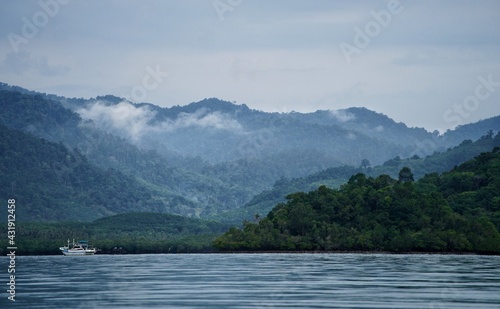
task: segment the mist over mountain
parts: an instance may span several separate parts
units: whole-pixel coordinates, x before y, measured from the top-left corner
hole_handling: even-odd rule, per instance
[[[374,164],[380,164],[393,156],[408,157],[415,155],[423,156],[442,151],[467,139],[476,140],[489,130],[498,131],[500,127],[499,116],[461,127],[441,135],[437,131],[429,132],[422,128],[409,128],[403,123],[398,123],[387,116],[364,108],[351,108],[339,110],[321,110],[311,113],[268,113],[251,109],[245,104],[239,105],[214,98],[208,99],[182,106],[163,108],[150,104],[134,104],[109,95],[71,105],[68,105],[83,118],[90,120],[98,128],[125,138],[139,147],[156,150],[160,153],[194,157],[213,163],[249,158],[264,159],[271,158],[275,155],[281,156],[291,152],[299,155],[306,149],[313,152],[319,157],[326,156],[331,159],[323,161],[323,168],[333,165],[357,165],[362,159],[368,159]],[[310,166],[314,170],[319,166]]]
[[[196,217],[220,217],[225,213],[242,207],[256,195],[271,188],[276,181],[283,177],[288,178],[305,177],[332,167],[346,166],[359,167],[362,161],[369,161],[372,167],[396,158],[424,157],[437,151],[441,152],[462,142],[461,135],[475,141],[492,129],[493,133],[500,130],[500,116],[458,128],[443,135],[429,132],[421,128],[408,128],[405,124],[396,122],[385,115],[363,108],[352,108],[334,111],[317,111],[313,113],[268,113],[214,98],[179,106],[164,108],[148,103],[135,104],[114,96],[103,96],[90,99],[68,98],[34,92],[18,87],[0,84],[0,124],[55,143],[60,143],[70,151],[78,151],[91,164],[104,171],[111,168],[133,178],[144,188],[148,189],[152,200],[163,203],[160,209],[164,212]],[[106,213],[119,213],[111,208]]]
[[[339,188],[348,181],[351,176],[360,173],[364,173],[369,176],[376,177],[383,175],[387,175],[397,180],[400,170],[405,167],[410,168],[416,180],[420,179],[427,174],[448,172],[458,165],[482,153],[488,152],[495,148],[500,146],[500,134],[493,135],[493,131],[473,142],[470,140],[465,140],[459,145],[448,149],[444,152],[438,153],[422,158],[416,156],[411,158],[402,159],[398,157],[387,161],[383,164],[375,167],[367,166],[361,166],[357,167],[347,166],[334,167],[303,177],[288,179],[282,178],[275,182],[272,189],[264,191],[256,196],[243,207],[237,209],[231,213],[230,220],[236,224],[245,220],[251,221],[256,215],[263,216],[269,212],[276,204],[286,202],[286,195],[298,192],[306,192],[315,190],[321,186],[326,186],[330,188]],[[229,220],[222,217],[218,220]]]
[[[23,205],[16,210],[18,221],[55,221],[62,220],[85,221],[119,213],[129,212],[134,210],[139,211],[167,212],[166,204],[154,198],[146,187],[138,183],[133,177],[127,176],[114,169],[100,169],[90,164],[84,156],[76,150],[71,152],[61,144],[50,142],[20,131],[10,129],[0,124],[0,170],[3,176],[0,180],[0,195],[18,200]]]

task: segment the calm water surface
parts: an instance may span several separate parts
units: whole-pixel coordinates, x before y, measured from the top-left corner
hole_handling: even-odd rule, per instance
[[[16,302],[7,301],[7,259],[2,257],[0,277],[2,281],[0,308],[237,308],[500,308],[500,256],[348,254],[173,254],[169,255],[123,255],[119,256],[101,255],[86,257],[47,256],[16,258]]]

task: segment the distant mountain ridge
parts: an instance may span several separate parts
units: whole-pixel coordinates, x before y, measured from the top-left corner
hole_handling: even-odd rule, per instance
[[[305,147],[325,153],[334,158],[338,164],[356,164],[365,157],[377,165],[394,156],[407,157],[417,154],[422,156],[444,151],[448,148],[457,145],[466,139],[477,140],[489,130],[500,131],[500,115],[450,130],[441,135],[436,131],[429,132],[422,128],[409,128],[403,123],[398,123],[387,116],[364,108],[351,108],[339,110],[321,110],[311,113],[268,113],[251,109],[245,104],[239,105],[213,98],[191,103],[187,105],[164,108],[146,103],[137,104],[125,103],[118,98],[106,96],[85,103],[87,109],[98,102],[107,106],[128,104],[143,112],[149,131],[141,136],[141,142],[135,141],[137,145],[146,148],[154,148],[161,153],[172,152],[182,155],[197,156],[210,162],[217,162],[240,159],[248,156],[259,157],[265,156],[270,152],[278,153],[297,150]],[[126,138],[131,138],[123,134],[123,127],[119,127],[113,132],[113,124],[102,120],[102,115],[111,112],[102,110],[98,117],[93,113],[82,113],[82,108],[73,110],[96,121],[99,128],[104,127],[114,133]],[[346,157],[328,147],[335,145],[354,155]],[[221,139],[223,146],[218,146]],[[274,149],[265,148],[272,145]],[[297,140],[300,145],[294,144]]]
[[[133,104],[115,96],[100,96],[93,99],[70,98],[40,93],[0,83],[0,124],[55,143],[62,143],[67,149],[76,150],[88,159],[90,163],[104,170],[111,168],[135,179],[148,191],[152,199],[163,204],[162,211],[193,217],[220,217],[226,213],[242,207],[263,190],[268,190],[280,177],[291,178],[304,177],[330,168],[348,165],[356,167],[365,159],[375,166],[397,157],[402,159],[417,155],[421,157],[458,145],[463,141],[450,143],[462,135],[476,140],[490,130],[497,132],[500,128],[500,116],[462,128],[462,133],[447,132],[443,137],[419,128],[410,128],[383,115],[363,108],[354,108],[337,111],[318,111],[314,113],[268,113],[214,98],[179,106],[164,108],[148,103]],[[430,141],[434,147],[423,147]]]
[[[356,164],[360,156],[366,153],[366,158],[375,164],[384,162],[394,154],[404,158],[415,154],[428,155],[436,151],[444,151],[449,147],[457,145],[466,139],[477,140],[489,130],[500,131],[500,115],[476,123],[460,126],[441,135],[436,132],[429,132],[422,128],[409,128],[403,123],[398,123],[387,116],[364,108],[355,107],[341,110],[321,110],[311,113],[268,113],[251,109],[245,104],[241,105],[213,98],[191,103],[184,106],[176,106],[165,108],[148,103],[131,103],[113,95],[99,96],[93,99],[80,99],[41,94],[18,87],[0,83],[0,89],[44,96],[49,99],[61,102],[64,107],[78,113],[82,118],[92,120],[96,127],[124,138],[137,145],[146,149],[156,149],[161,153],[170,152],[185,156],[199,156],[204,160],[215,162],[239,159],[257,153],[267,153],[262,147],[272,143],[276,152],[289,151],[283,144],[283,139],[287,144],[292,140],[302,138],[289,127],[311,130],[319,138],[326,138],[333,142],[337,142],[339,138],[348,143],[358,138],[370,143],[381,143],[379,149],[392,147],[398,151],[384,157],[377,156],[369,157],[370,152],[363,149],[356,149],[360,154],[355,159],[333,154],[339,164]],[[220,151],[215,140],[224,138],[225,151]],[[117,123],[117,118],[127,117],[128,123]],[[310,148],[319,149],[318,145],[306,145]],[[133,121],[141,122],[142,127],[133,124]],[[201,147],[204,143],[211,146]],[[337,138],[332,141],[332,134]],[[100,107],[92,109],[95,105]]]
[[[396,144],[409,145],[413,145],[414,139],[421,140],[433,137],[431,133],[422,128],[409,128],[403,123],[397,123],[386,115],[363,108],[354,107],[340,110],[322,110],[307,114],[291,114],[299,118],[304,118],[309,122],[319,124],[335,124],[347,129],[372,137],[388,141]]]

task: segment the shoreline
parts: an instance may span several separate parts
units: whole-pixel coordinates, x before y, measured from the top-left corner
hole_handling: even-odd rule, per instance
[[[226,254],[277,254],[275,255],[284,254],[333,254],[346,255],[350,254],[367,255],[461,255],[465,256],[469,255],[500,256],[500,253],[480,252],[422,252],[415,251],[403,252],[379,251],[207,251],[203,252],[177,252],[155,253],[150,253],[146,252],[140,253],[98,253],[88,256],[113,256],[136,255],[165,255],[169,254],[173,255],[184,254]],[[15,256],[65,256],[61,254],[30,254],[26,255],[18,254]]]
[[[425,252],[413,251],[403,252],[381,251],[223,251],[219,252],[206,252],[206,254],[218,253],[219,254],[348,254],[371,255],[381,254],[390,255],[479,255],[500,256],[500,253],[468,252],[452,252],[448,251],[442,252]]]

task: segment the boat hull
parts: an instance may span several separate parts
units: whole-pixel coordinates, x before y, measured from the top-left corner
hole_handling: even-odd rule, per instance
[[[80,245],[76,245],[71,248],[68,246],[61,247],[59,248],[64,255],[71,256],[82,256],[93,255],[96,253],[96,249],[92,248],[84,247]]]
[[[71,256],[80,256],[93,255],[95,254],[95,250],[80,250],[76,251],[68,250],[62,250],[62,252],[64,255]]]

